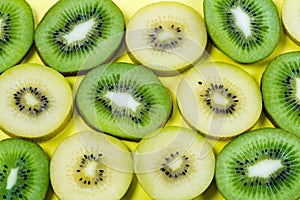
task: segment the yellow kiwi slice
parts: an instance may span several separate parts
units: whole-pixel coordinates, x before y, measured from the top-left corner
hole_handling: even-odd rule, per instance
[[[160,75],[172,75],[177,74],[192,66],[195,62],[199,60],[205,49],[207,41],[207,31],[202,17],[192,8],[181,3],[173,2],[158,2],[145,6],[132,16],[127,26],[126,37],[126,45],[133,60],[150,68]]]
[[[171,127],[165,127],[154,132],[151,137],[143,138],[137,146],[134,152],[134,168],[139,182],[148,195],[155,199],[192,199],[204,192],[208,187],[213,179],[215,167],[215,158],[212,148],[205,138],[196,132],[186,128],[173,126]]]
[[[299,45],[300,45],[300,22],[299,24],[300,18],[299,12],[300,6],[300,1],[298,0],[284,0],[283,3],[281,13],[282,11],[282,22],[284,27],[287,34],[293,41]]]
[[[55,192],[59,199],[65,200],[72,199],[87,199],[91,200],[106,199],[120,199],[126,192],[132,180],[133,174],[133,166],[131,154],[125,144],[113,137],[108,135],[93,131],[85,131],[83,132],[75,133],[62,141],[56,149],[50,163],[50,176],[52,185]]]
[[[199,130],[200,132],[212,137],[222,139],[229,139],[251,128],[258,121],[262,108],[262,99],[259,87],[254,78],[244,70],[234,65],[220,62],[208,62],[210,63],[201,64],[191,69],[180,81],[177,92],[177,98],[180,111],[182,115],[189,124]]]
[[[11,68],[0,75],[0,114],[0,127],[8,134],[12,136],[27,138],[39,141],[49,139],[54,136],[62,130],[70,119],[71,118],[72,98],[72,92],[69,84],[63,76],[55,70],[43,65],[35,64],[21,64]]]

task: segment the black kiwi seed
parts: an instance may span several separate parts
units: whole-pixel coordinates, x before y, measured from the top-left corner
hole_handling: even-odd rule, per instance
[[[158,49],[161,50],[170,50],[178,46],[180,41],[181,39],[182,41],[181,28],[173,24],[169,27],[165,27],[165,28],[161,25],[160,25],[156,27],[149,33],[150,41],[153,47]],[[157,36],[166,30],[168,30],[173,32],[174,36],[174,38],[165,40],[159,40]]]
[[[99,182],[104,180],[103,178],[105,170],[101,168],[101,157],[104,155],[101,153],[97,153],[99,154],[84,154],[79,164],[77,169],[75,170],[78,175],[79,173],[79,177],[81,178],[78,178],[79,182],[80,182],[84,185],[89,185],[93,184],[97,185]],[[96,162],[97,164],[97,168],[95,168],[96,172],[94,177],[89,177],[84,173],[84,169],[92,162]]]
[[[35,87],[30,87],[32,86],[28,87],[24,87],[19,90],[13,94],[13,99],[14,97],[15,104],[20,112],[25,112],[35,116],[40,114],[43,111],[47,109],[49,104],[49,100],[47,96],[43,95],[41,91],[40,91]],[[24,98],[25,95],[29,95],[28,94],[32,96],[34,98],[39,102],[37,105],[29,105]]]
[[[137,88],[138,84],[134,81],[129,80],[125,83],[119,82],[120,76],[115,74],[113,80],[101,79],[98,83],[97,90],[96,88],[97,93],[95,96],[95,101],[99,103],[98,108],[101,109],[101,107],[112,113],[114,117],[123,117],[128,116],[134,123],[139,124],[147,122],[147,116],[144,114],[150,111],[151,104],[149,101],[151,101],[151,97],[147,97],[150,95],[144,94],[143,90],[140,86],[138,91]],[[125,108],[116,106],[110,103],[111,102],[106,96],[107,91],[124,93],[125,92],[132,94],[133,98],[142,105],[138,108],[139,110],[135,112]]]
[[[66,24],[61,28],[56,29],[58,30],[53,31],[52,38],[54,43],[58,44],[60,51],[67,54],[75,53],[83,53],[80,51],[89,51],[94,47],[97,42],[96,41],[104,36],[105,31],[102,30],[106,28],[102,25],[105,23],[103,15],[105,15],[105,11],[101,10],[97,10],[98,8],[94,7],[93,11],[86,11],[88,12],[78,14],[78,15],[68,19],[68,21],[64,21],[62,18],[61,24]],[[63,37],[73,30],[73,28],[77,25],[86,22],[91,19],[97,20],[96,21],[96,22],[92,29],[87,35],[84,39],[75,41],[73,43],[69,44],[67,40]],[[89,49],[87,45],[87,44],[89,44]],[[71,16],[73,15],[68,15]]]
[[[215,84],[211,83],[209,87],[205,90],[205,94],[201,94],[200,96],[202,97],[206,104],[214,113],[219,114],[233,114],[234,110],[235,111],[239,101],[236,95],[232,94],[229,90],[229,89],[224,87],[224,85],[220,84]],[[221,105],[214,102],[214,100],[213,95],[216,94],[217,92],[220,96],[221,95],[229,101],[227,104],[228,105]],[[199,80],[198,84],[201,85],[203,84]]]
[[[161,169],[160,167],[161,172],[162,172],[169,178],[178,178],[182,176],[184,176],[188,173],[188,169],[190,166],[189,161],[187,156],[183,155],[181,156],[177,150],[174,155],[172,152],[167,158],[166,156],[164,163],[163,162]],[[181,159],[183,161],[180,167],[180,169],[173,170],[169,167],[170,163],[177,159]]]

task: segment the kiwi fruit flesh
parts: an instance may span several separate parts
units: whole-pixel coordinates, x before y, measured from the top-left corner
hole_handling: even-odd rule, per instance
[[[224,147],[218,156],[216,162],[216,172],[215,176],[217,187],[221,194],[228,200],[245,199],[253,200],[259,199],[263,200],[276,199],[284,199],[295,200],[300,198],[300,187],[299,183],[300,173],[299,169],[300,161],[300,139],[294,135],[281,129],[269,128],[261,128],[243,134],[234,139]]]
[[[75,102],[77,110],[86,123],[93,128],[115,136],[130,140],[139,140],[154,130],[165,125],[171,113],[172,107],[172,101],[168,91],[152,71],[141,65],[119,62],[107,64],[99,66],[88,72],[80,83],[75,98]]]
[[[101,133],[89,130],[89,131],[80,132],[73,134],[62,141],[55,150],[50,163],[50,177],[53,189],[58,198],[62,200],[67,199],[88,199],[92,200],[97,199],[119,199],[125,194],[131,183],[133,175],[133,166],[131,154],[125,144],[119,140],[111,136]]]
[[[232,64],[221,62],[208,62],[206,63],[198,64],[181,77],[177,90],[177,101],[181,115],[191,126],[208,136],[219,139],[229,139],[253,127],[258,120],[262,110],[262,99],[259,85],[253,77],[243,69]]]
[[[280,55],[274,58],[268,65],[265,70],[263,74],[261,83],[264,106],[267,115],[274,125],[281,128],[300,136],[300,129],[299,125],[300,121],[300,58],[300,52],[289,52]]]
[[[259,0],[261,1],[253,0],[204,0],[203,7],[204,5],[204,17],[208,32],[214,44],[224,53],[236,61],[242,63],[252,63],[264,59],[272,53],[278,44],[280,37],[280,29],[281,25],[277,9],[272,0]]]
[[[184,4],[177,2],[157,2],[145,6],[135,13],[129,20],[126,31],[125,41],[129,54],[133,61],[144,65],[155,71],[158,75],[165,76],[176,75],[181,72],[192,66],[200,59],[205,50],[207,41],[207,31],[203,20],[199,13],[192,8]]]
[[[169,126],[156,130],[148,137],[141,140],[137,145],[133,153],[134,165],[134,169],[139,182],[146,193],[154,199],[191,199],[196,197],[203,193],[208,187],[213,179],[215,167],[215,159],[214,154],[210,145],[206,139],[196,132],[186,128],[173,126]]]
[[[283,1],[281,12],[282,16],[282,23],[286,33],[296,44],[300,45],[300,36],[299,23],[300,17],[298,13],[299,13],[300,6],[300,2],[297,0],[287,0]]]
[[[50,139],[60,132],[68,123],[71,118],[72,112],[72,106],[73,100],[71,87],[65,78],[58,72],[53,69],[40,64],[20,64],[5,71],[0,77],[0,112],[5,114],[0,114],[0,127],[7,134],[14,137],[19,137],[31,139],[39,142]]]
[[[8,138],[0,141],[0,198],[4,200],[19,199],[34,199],[38,200],[45,199],[48,190],[49,184],[49,162],[48,158],[46,154],[43,150],[37,143],[30,141],[22,139],[16,138]]]
[[[64,74],[71,75],[77,72],[83,72],[99,65],[111,59],[119,47],[123,39],[124,31],[124,17],[117,5],[110,0],[60,0],[53,6],[49,10],[38,25],[34,37],[37,50],[45,64]]]
[[[34,31],[34,20],[31,8],[28,3],[24,0],[1,0],[0,5],[0,73],[15,65],[20,62],[27,53],[32,45],[33,41]]]

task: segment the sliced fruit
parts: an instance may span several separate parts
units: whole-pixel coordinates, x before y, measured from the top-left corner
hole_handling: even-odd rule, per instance
[[[0,77],[0,113],[6,113],[0,115],[0,127],[8,134],[15,137],[20,137],[32,139],[38,141],[47,140],[53,137],[67,125],[71,117],[71,110],[73,101],[71,88],[66,79],[59,73],[53,69],[39,64],[20,64],[4,72]]]
[[[300,128],[298,125],[300,122],[300,52],[288,52],[280,55],[274,58],[268,65],[263,75],[262,80],[262,92],[264,103],[265,109],[269,118],[270,118],[275,125],[281,128],[300,136]]]
[[[126,192],[131,182],[133,175],[133,166],[131,154],[125,145],[117,139],[101,133],[92,131],[85,131],[70,136],[62,141],[58,146],[55,151],[50,164],[50,175],[51,181],[55,194],[61,199],[88,199],[92,200],[97,199],[120,199]]]
[[[34,20],[31,8],[29,4],[24,0],[1,0],[0,5],[0,73],[20,62],[27,53],[32,45],[33,41],[34,29]]]
[[[118,7],[110,0],[60,0],[48,11],[36,28],[35,37],[35,43],[39,54],[46,64],[60,72],[67,74],[71,74],[80,71],[84,71],[95,67],[110,59],[116,51],[122,41],[124,33],[124,18],[122,13]]]
[[[299,169],[300,163],[300,139],[289,133],[279,129],[264,128],[246,133],[239,136],[226,145],[218,156],[216,163],[216,172],[215,176],[217,187],[220,192],[225,198],[229,200],[244,199],[255,200],[259,199],[263,200],[276,199],[300,199],[300,187],[299,183],[300,173]]]
[[[96,129],[123,138],[137,140],[142,138],[154,130],[164,125],[168,119],[171,112],[172,100],[166,88],[161,83],[154,73],[143,66],[126,63],[113,63],[100,66],[87,73],[78,88],[75,101],[78,111],[87,124]]]
[[[286,0],[284,1],[283,2],[281,11],[282,15],[282,21],[285,31],[290,38],[296,43],[299,45],[300,43],[300,28],[299,30],[300,25],[299,23],[300,17],[299,13],[300,5],[300,1],[296,0]]]
[[[259,0],[261,1],[253,0],[204,0],[204,17],[208,32],[215,45],[222,51],[234,60],[243,63],[252,63],[264,59],[272,53],[278,44],[280,37],[280,21],[277,9],[272,0]]]
[[[201,16],[192,8],[177,2],[158,2],[145,6],[132,16],[127,25],[126,38],[126,44],[131,56],[133,60],[146,66],[153,70],[160,75],[174,75],[179,73],[192,66],[199,60],[205,49],[207,41],[207,34],[204,22]]]
[[[166,127],[156,131],[150,136],[141,140],[138,144],[134,152],[134,168],[139,182],[145,191],[154,199],[191,199],[203,193],[210,184],[214,175],[215,159],[214,154],[210,145],[203,137],[194,131],[188,129],[179,127]]]
[[[37,144],[33,142],[22,139],[15,138],[3,139],[5,140],[0,141],[0,199],[45,199],[49,184],[49,161],[47,156],[41,147]]]
[[[177,99],[180,111],[183,117],[190,125],[194,127],[202,133],[220,139],[228,139],[237,135],[251,128],[258,120],[260,116],[262,108],[262,100],[260,90],[258,84],[252,76],[242,69],[234,65],[220,62],[199,64],[193,68],[186,74],[182,78],[178,86],[177,93]]]

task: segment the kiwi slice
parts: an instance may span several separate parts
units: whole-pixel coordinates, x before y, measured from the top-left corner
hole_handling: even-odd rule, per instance
[[[259,0],[261,1],[253,0],[204,0],[204,17],[208,32],[212,40],[217,47],[227,55],[237,62],[246,63],[252,63],[264,59],[272,53],[278,44],[280,37],[280,21],[277,9],[272,0]]]
[[[31,8],[28,3],[24,0],[1,0],[0,5],[0,73],[20,62],[27,53],[32,45],[33,41],[34,29],[34,20]]]
[[[0,126],[8,135],[16,137],[21,137],[39,141],[47,140],[54,136],[66,126],[71,117],[72,99],[72,92],[70,86],[65,78],[59,73],[53,69],[39,64],[20,64],[9,69],[0,76],[0,114]]]
[[[134,152],[134,168],[139,182],[145,191],[154,199],[191,199],[199,195],[205,191],[213,179],[215,166],[215,158],[211,147],[207,140],[196,132],[186,128],[173,126],[171,127],[167,127],[157,130],[150,136],[141,140],[138,144]]]
[[[133,168],[132,157],[127,147],[119,140],[111,136],[92,131],[85,131],[83,132],[75,133],[62,141],[56,149],[50,163],[50,176],[52,185],[55,192],[59,199],[88,199],[92,200],[97,199],[120,199],[126,192],[132,180],[133,174]]]
[[[49,10],[38,25],[35,34],[35,43],[39,54],[45,63],[51,67],[62,73],[69,74],[74,74],[75,72],[88,70],[101,64],[106,61],[110,60],[120,45],[122,41],[124,33],[124,18],[122,13],[118,7],[110,0],[60,0],[53,6]]]
[[[229,139],[251,128],[259,119],[262,109],[262,99],[260,89],[257,83],[253,77],[241,68],[231,64],[220,62],[208,62],[196,66],[183,76],[177,88],[177,100],[180,112],[187,122],[202,133],[220,139]]]
[[[299,182],[300,174],[300,138],[280,129],[268,128],[263,128],[242,134],[226,145],[218,156],[216,162],[216,172],[215,176],[217,187],[221,194],[228,200],[244,199],[253,200],[259,199],[263,200],[276,199],[284,199],[295,200],[300,198],[300,186]]]
[[[269,63],[264,72],[262,78],[262,93],[264,102],[264,106],[268,116],[275,125],[281,128],[300,136],[300,129],[299,125],[300,121],[300,52],[288,52],[280,55],[276,57]]]
[[[102,65],[88,72],[80,84],[77,91],[75,99],[76,106],[78,111],[87,124],[96,129],[113,135],[119,137],[132,140],[138,140],[142,138],[152,131],[164,125],[168,119],[171,112],[172,103],[171,98],[167,90],[161,83],[157,77],[152,71],[141,65],[120,62]]]
[[[300,5],[300,1],[296,0],[286,0],[284,1],[283,1],[281,13],[282,13],[282,21],[284,29],[287,34],[293,41],[299,45],[300,45],[300,37],[299,22],[300,18],[299,13]]]
[[[41,147],[37,144],[33,142],[22,139],[16,138],[3,139],[5,140],[0,141],[0,198],[4,200],[21,199],[34,199],[38,200],[45,199],[49,184],[49,161],[47,156]]]
[[[192,8],[181,3],[175,2],[156,2],[148,5],[142,8],[132,16],[127,25],[126,38],[126,45],[133,60],[146,66],[153,70],[160,75],[175,75],[183,71],[192,66],[199,60],[205,49],[207,41],[207,31],[203,20],[199,13]]]

